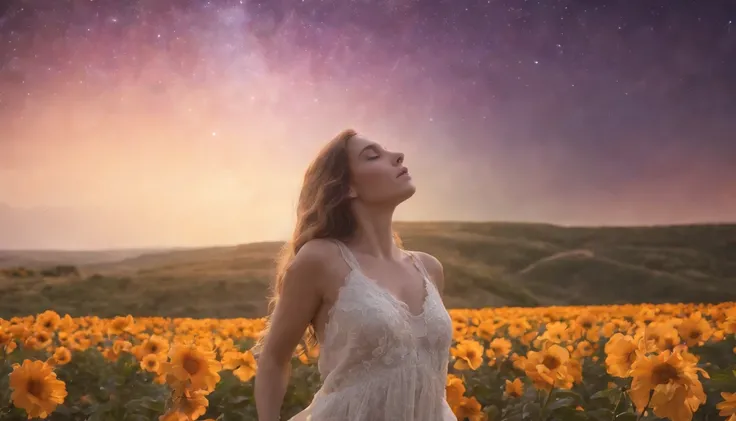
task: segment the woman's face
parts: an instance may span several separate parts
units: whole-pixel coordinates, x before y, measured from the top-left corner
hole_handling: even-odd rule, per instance
[[[355,198],[369,204],[380,204],[397,205],[412,196],[416,189],[406,168],[403,164],[404,157],[402,153],[388,151],[376,143],[357,135],[348,140],[347,149],[351,179],[351,195]]]

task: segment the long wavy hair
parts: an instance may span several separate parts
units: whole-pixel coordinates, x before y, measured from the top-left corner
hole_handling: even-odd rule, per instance
[[[343,240],[351,238],[357,229],[357,221],[352,211],[349,194],[351,178],[350,174],[347,148],[349,140],[358,134],[355,130],[348,129],[341,132],[325,145],[307,168],[298,200],[296,224],[290,240],[284,244],[277,259],[277,270],[271,286],[269,305],[269,315],[266,321],[266,325],[253,349],[254,353],[260,352],[270,329],[270,318],[281,294],[285,272],[301,248],[310,240],[324,238]],[[311,323],[306,332],[303,345],[312,346],[316,344],[316,334]],[[394,232],[394,241],[399,247],[403,246],[400,237]]]

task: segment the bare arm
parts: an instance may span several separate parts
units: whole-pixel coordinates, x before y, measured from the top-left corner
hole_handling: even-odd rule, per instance
[[[432,281],[435,285],[441,296],[443,297],[445,280],[444,279],[444,271],[443,267],[441,263],[438,259],[431,255],[427,253],[421,252],[417,252],[417,254],[421,260],[425,267]]]
[[[325,245],[317,240],[306,244],[300,249],[284,276],[281,295],[272,314],[270,330],[264,341],[263,349],[258,360],[254,394],[259,421],[277,421],[280,417],[280,412],[289,379],[291,360],[295,349],[312,319],[318,310],[322,300],[322,281],[325,276]]]

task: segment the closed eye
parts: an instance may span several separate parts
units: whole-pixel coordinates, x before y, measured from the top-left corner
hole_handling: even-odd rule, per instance
[[[380,148],[378,145],[374,144],[370,144],[362,149],[358,156],[367,156],[366,160],[374,160],[380,157],[381,153]]]

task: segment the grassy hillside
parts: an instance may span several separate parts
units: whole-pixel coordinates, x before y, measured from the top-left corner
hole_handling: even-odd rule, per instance
[[[444,263],[446,275],[446,302],[449,307],[523,306],[565,304],[592,304],[642,302],[714,302],[736,300],[736,225],[709,225],[633,228],[571,228],[540,224],[427,222],[396,224],[407,248],[421,250],[434,254]],[[51,308],[65,314],[110,316],[121,314],[208,317],[252,317],[264,314],[267,285],[273,274],[273,262],[281,243],[254,243],[236,246],[194,249],[85,252],[0,252],[0,267],[8,268],[20,266],[31,269],[47,269],[46,276],[8,271],[0,277],[0,317],[35,313]],[[76,265],[79,273],[48,274],[48,268],[56,265]]]

